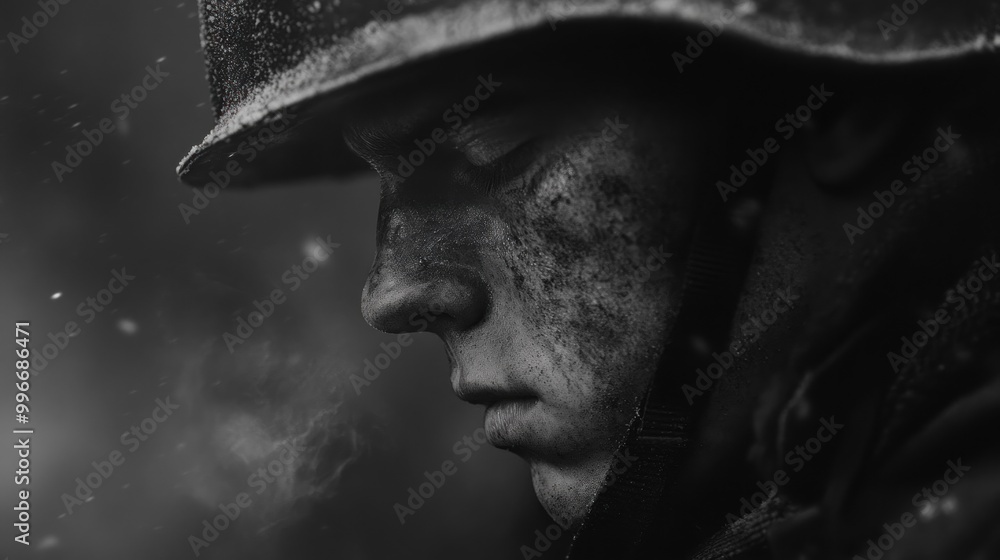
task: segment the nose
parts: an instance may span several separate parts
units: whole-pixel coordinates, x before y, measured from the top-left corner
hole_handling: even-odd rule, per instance
[[[480,323],[486,315],[490,305],[489,291],[483,278],[482,261],[475,240],[480,237],[454,221],[454,212],[450,213],[452,225],[442,226],[444,222],[433,216],[382,207],[380,211],[377,239],[377,253],[363,292],[362,309],[365,319],[373,328],[390,333],[416,332],[426,330],[442,336],[449,332],[465,331]]]

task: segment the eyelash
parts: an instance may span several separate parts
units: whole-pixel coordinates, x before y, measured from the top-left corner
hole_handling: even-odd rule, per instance
[[[530,168],[534,158],[531,157],[531,150],[536,144],[536,139],[532,138],[523,142],[506,154],[486,165],[479,166],[470,164],[465,171],[468,179],[477,185],[483,185],[488,195],[499,195],[507,190],[502,188],[516,180],[523,178],[524,172]]]

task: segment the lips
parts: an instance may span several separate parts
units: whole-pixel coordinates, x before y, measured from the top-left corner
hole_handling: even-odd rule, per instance
[[[496,447],[503,449],[512,449],[523,445],[531,431],[532,424],[526,419],[539,402],[537,395],[523,387],[501,387],[480,385],[471,383],[460,383],[455,389],[456,394],[463,400],[473,404],[482,404],[486,406],[484,426],[489,442]]]
[[[488,441],[497,448],[506,449],[515,449],[525,445],[532,430],[532,425],[528,418],[539,402],[537,398],[518,398],[520,399],[501,400],[487,407],[485,414],[484,425]]]

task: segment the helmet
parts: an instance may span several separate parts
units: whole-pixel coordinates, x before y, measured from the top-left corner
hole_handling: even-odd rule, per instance
[[[612,24],[626,20],[694,26],[738,37],[790,53],[871,64],[902,64],[1000,49],[1000,10],[996,3],[979,0],[946,3],[911,0],[890,4],[850,0],[832,2],[779,0],[199,0],[202,35],[216,126],[181,162],[177,171],[182,181],[198,186],[224,172],[230,185],[244,185],[323,174],[340,174],[358,170],[359,161],[345,152],[331,154],[329,146],[315,141],[318,133],[329,134],[330,126],[307,126],[310,121],[342,118],[355,101],[422,61],[469,50],[520,32],[541,32],[584,21]]]

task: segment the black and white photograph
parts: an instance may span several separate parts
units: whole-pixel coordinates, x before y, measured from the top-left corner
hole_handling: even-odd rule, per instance
[[[996,0],[7,0],[0,7],[0,334],[3,362],[3,560],[1000,560],[1000,23]]]

